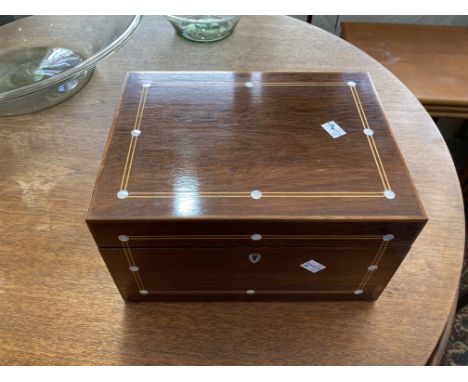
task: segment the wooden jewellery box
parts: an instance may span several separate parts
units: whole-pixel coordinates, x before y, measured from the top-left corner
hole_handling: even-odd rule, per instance
[[[390,129],[368,73],[130,72],[127,77],[120,103],[117,110],[88,212],[87,222],[107,266],[124,300],[235,299],[252,301],[271,299],[376,299],[394,274],[427,220],[416,191]]]

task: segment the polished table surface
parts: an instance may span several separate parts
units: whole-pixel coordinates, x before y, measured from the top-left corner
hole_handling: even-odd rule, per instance
[[[464,222],[461,194],[456,173],[444,141],[430,117],[412,94],[385,68],[349,44],[304,22],[283,16],[242,18],[234,34],[226,40],[211,44],[197,44],[181,40],[163,17],[146,17],[134,37],[118,52],[100,64],[90,82],[79,94],[61,104],[36,114],[0,119],[0,213],[2,242],[0,249],[0,364],[425,364],[433,351],[446,323],[457,288],[463,254]],[[110,277],[84,221],[100,161],[125,74],[131,70],[319,71],[367,71],[371,74],[396,138],[422,199],[429,221],[407,257],[377,302],[270,302],[124,303]]]

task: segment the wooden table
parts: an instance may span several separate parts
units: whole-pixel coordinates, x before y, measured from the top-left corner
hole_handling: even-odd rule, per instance
[[[417,25],[374,23],[342,23],[342,37],[361,49],[380,62],[399,78],[412,91],[433,117],[468,118],[468,74],[466,68],[468,64],[468,28],[438,25]]]
[[[187,42],[175,35],[170,25],[162,17],[147,17],[132,40],[116,54],[99,65],[90,83],[78,94],[66,102],[37,114],[0,119],[0,138],[2,186],[0,190],[1,234],[3,240],[0,250],[0,363],[9,364],[425,364],[433,351],[446,323],[457,288],[463,252],[464,228],[462,201],[457,177],[447,148],[435,125],[416,98],[385,68],[355,48],[336,37],[300,21],[287,17],[243,17],[234,34],[224,41],[206,45]],[[84,221],[100,161],[125,73],[130,70],[329,71],[370,71],[389,119],[420,194],[430,220],[408,256],[377,302],[285,302],[263,303],[223,302],[124,304],[110,277]]]

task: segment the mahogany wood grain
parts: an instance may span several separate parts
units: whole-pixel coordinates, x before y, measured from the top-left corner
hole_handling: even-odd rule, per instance
[[[89,221],[112,220],[181,221],[188,225],[190,219],[197,219],[195,224],[200,225],[207,219],[216,221],[219,228],[240,219],[256,221],[262,219],[290,221],[296,219],[322,221],[367,220],[372,223],[391,219],[421,221],[426,220],[412,183],[380,106],[371,81],[366,73],[168,72],[130,72],[128,77],[119,109],[115,118],[88,215]],[[320,125],[332,120],[347,133],[335,140]],[[250,197],[253,190],[262,192],[258,199]],[[392,199],[385,198],[386,191],[397,195]],[[121,189],[127,193],[124,199],[117,197]]]
[[[468,27],[461,27],[434,25],[420,25],[369,23],[342,23],[342,37],[361,49],[380,62],[399,78],[417,97],[426,106],[435,106],[468,107],[468,75],[465,69],[468,65]],[[448,113],[442,114],[438,113],[433,116],[444,116]]]
[[[157,222],[139,221],[119,221],[115,220],[101,221],[88,221],[92,233],[99,247],[121,247],[120,235],[129,236],[129,246],[134,247],[179,247],[202,246],[206,247],[217,246],[331,246],[337,243],[333,236],[341,235],[340,246],[374,246],[384,235],[393,234],[393,239],[388,242],[390,246],[411,246],[424,225],[424,221],[401,220],[379,222],[362,220],[345,220],[336,222],[305,220],[294,220],[276,221],[259,219],[255,221],[249,220],[239,220],[233,221],[228,225],[221,225],[216,221],[197,219],[188,219],[184,221],[162,220]],[[261,241],[255,241],[250,238],[253,233],[258,233],[262,235]],[[372,236],[372,241],[368,238],[359,236]],[[217,239],[216,235],[223,235],[221,239]]]
[[[276,298],[327,299],[376,299],[396,270],[427,220],[368,74],[364,73],[194,72],[131,72],[127,74],[120,103],[115,116],[88,213],[87,222],[99,247],[109,240],[116,246],[111,252],[102,250],[107,265],[124,298],[129,300],[194,298],[259,300]],[[242,255],[252,243],[266,247],[266,255],[279,250],[281,261],[267,258],[261,266],[251,267]],[[384,252],[396,235],[398,231],[398,260],[385,269],[380,267],[380,258],[395,257]],[[322,126],[332,120],[343,129],[344,135],[333,138]],[[308,261],[319,262],[325,269],[311,273],[300,266]],[[381,235],[369,235],[369,231],[381,230],[388,229]],[[282,246],[310,246],[286,251]],[[166,250],[166,246],[186,247],[182,250]],[[215,249],[196,248],[204,245],[222,247]],[[298,235],[298,228],[308,233]],[[130,290],[127,281],[134,281]],[[366,282],[371,278],[375,285]]]
[[[458,285],[464,242],[463,208],[457,176],[444,141],[430,117],[416,99],[390,72],[351,45],[319,29],[288,17],[242,17],[232,37],[214,44],[196,44],[181,40],[163,17],[146,17],[135,35],[124,48],[99,65],[89,84],[75,96],[61,104],[39,113],[0,120],[1,173],[0,204],[1,224],[0,363],[5,364],[370,364],[425,364],[437,343],[445,325]],[[84,222],[100,161],[126,72],[131,70],[320,71],[369,71],[372,77],[397,141],[419,192],[429,220],[396,274],[376,302],[170,302],[124,304]]]
[[[385,246],[367,247],[264,247],[178,248],[119,248],[99,249],[124,299],[129,300],[161,300],[182,299],[193,300],[210,299],[254,301],[264,300],[327,299],[373,300],[378,297],[407,253],[409,248],[401,247],[387,248],[384,242]],[[325,267],[313,273],[300,266],[312,259]],[[139,266],[135,273],[128,269],[133,266]],[[250,260],[251,255],[257,257],[256,263]],[[149,293],[145,295],[140,294],[141,289]],[[363,293],[355,294],[359,290]]]

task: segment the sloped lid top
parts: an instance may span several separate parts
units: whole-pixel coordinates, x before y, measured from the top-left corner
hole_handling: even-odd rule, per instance
[[[269,73],[197,72],[131,72],[128,76],[107,146],[88,215],[89,220],[140,219],[277,219],[306,220],[335,219],[426,220],[399,150],[394,141],[369,76],[364,73]]]

